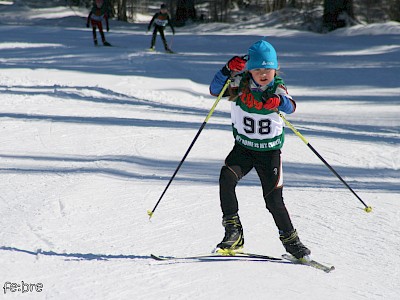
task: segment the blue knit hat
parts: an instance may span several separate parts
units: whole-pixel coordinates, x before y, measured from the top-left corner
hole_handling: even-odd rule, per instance
[[[275,50],[273,46],[269,43],[263,40],[260,40],[252,45],[248,50],[248,54],[249,58],[247,62],[247,69],[249,70],[263,68],[278,69],[278,64],[277,55]]]

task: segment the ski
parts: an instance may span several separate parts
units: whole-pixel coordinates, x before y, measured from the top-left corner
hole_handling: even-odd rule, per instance
[[[174,260],[210,260],[215,259],[234,260],[238,260],[242,259],[245,260],[249,260],[254,259],[252,260],[260,259],[258,260],[278,261],[282,261],[282,258],[279,258],[265,255],[250,253],[246,253],[242,252],[240,253],[230,254],[212,253],[202,254],[190,256],[162,256],[151,254],[151,258],[161,261]]]
[[[160,261],[198,260],[208,261],[213,260],[224,260],[228,261],[235,260],[262,260],[279,262],[284,260],[291,263],[309,266],[323,271],[328,273],[336,269],[335,267],[322,264],[312,259],[298,259],[293,256],[289,254],[283,254],[281,258],[265,255],[252,253],[242,252],[230,252],[220,253],[209,253],[190,256],[163,256],[151,254],[151,258]]]
[[[119,46],[115,46],[110,44],[108,45],[94,45],[95,48],[105,48],[118,47],[119,49]]]
[[[165,52],[154,50],[156,49],[148,48],[146,50],[151,53],[158,54],[179,54],[176,52],[171,50],[169,51],[163,51]]]
[[[293,256],[289,254],[284,254],[283,253],[282,258],[292,262],[292,263],[304,265],[312,267],[323,271],[327,273],[331,272],[331,271],[335,270],[335,267],[322,264],[312,259],[305,259],[307,258],[298,259]]]

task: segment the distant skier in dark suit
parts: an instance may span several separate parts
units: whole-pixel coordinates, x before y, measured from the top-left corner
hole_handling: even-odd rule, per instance
[[[105,36],[103,30],[102,21],[105,20],[107,33],[109,31],[108,14],[108,8],[106,4],[105,4],[103,0],[96,0],[87,18],[87,23],[86,25],[89,29],[89,22],[91,23],[93,31],[93,38],[95,46],[99,45],[98,44],[96,32],[97,27],[101,36],[102,42],[104,46],[111,46],[111,44],[106,41]]]
[[[161,4],[160,11],[155,14],[154,15],[150,22],[148,26],[148,31],[150,30],[154,22],[154,28],[152,36],[151,45],[150,50],[154,51],[155,49],[155,44],[156,40],[157,32],[159,32],[164,45],[165,51],[170,53],[174,53],[173,52],[168,46],[164,33],[165,28],[168,24],[171,28],[174,35],[175,31],[171,23],[169,14],[165,4]]]

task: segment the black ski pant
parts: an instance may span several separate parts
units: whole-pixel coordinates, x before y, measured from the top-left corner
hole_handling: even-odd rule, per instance
[[[155,25],[154,28],[152,36],[151,44],[151,48],[155,46],[156,40],[157,32],[159,32],[161,38],[164,45],[165,50],[169,50],[168,45],[164,34],[164,30],[165,28],[161,26]]]
[[[240,145],[236,144],[225,160],[225,166],[222,167],[219,180],[220,188],[220,202],[222,211],[224,216],[228,216],[233,214],[238,213],[238,202],[235,190],[238,182],[255,167],[255,169],[261,182],[262,189],[266,207],[272,215],[276,225],[279,230],[284,232],[288,232],[294,229],[289,215],[283,200],[282,192],[283,186],[278,186],[281,175],[281,150],[263,151],[264,152],[250,150]]]

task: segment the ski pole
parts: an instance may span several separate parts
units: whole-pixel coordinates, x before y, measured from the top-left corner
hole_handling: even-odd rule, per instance
[[[315,149],[305,138],[290,122],[286,119],[282,113],[278,111],[278,114],[289,128],[306,144],[321,161],[329,168],[344,185],[354,194],[361,203],[365,206],[364,211],[368,212],[372,212],[372,207],[367,205],[356,193],[345,181],[329,164]]]
[[[188,155],[203,129],[213,113],[218,103],[224,94],[231,81],[229,78],[226,82],[217,98],[208,114],[201,126],[183,157],[172,176],[169,181],[167,185],[161,195],[159,199],[152,210],[148,210],[147,213],[149,216],[149,220],[152,217],[156,209],[163,197],[172,182],[179,170]]]

